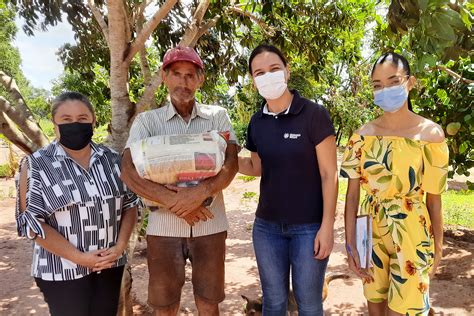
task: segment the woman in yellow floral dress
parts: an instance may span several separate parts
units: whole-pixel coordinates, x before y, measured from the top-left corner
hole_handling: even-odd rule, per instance
[[[408,63],[404,57],[394,53],[388,53],[381,56],[374,65],[372,72],[372,79],[374,92],[374,102],[384,110],[383,115],[360,128],[350,139],[344,154],[340,175],[349,179],[345,211],[345,225],[349,267],[363,279],[364,289],[370,315],[427,315],[430,308],[428,292],[430,279],[434,274],[442,256],[443,230],[440,194],[445,190],[448,165],[448,151],[442,127],[412,112],[408,94],[417,80],[411,75]],[[371,266],[367,269],[361,268],[356,247],[355,229],[359,206],[360,187],[367,192],[361,205],[359,215],[371,215],[373,232]]]

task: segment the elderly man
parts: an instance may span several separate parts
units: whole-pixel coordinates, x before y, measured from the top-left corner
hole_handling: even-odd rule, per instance
[[[165,206],[152,209],[149,218],[147,230],[148,261],[149,275],[148,302],[155,310],[156,315],[176,315],[179,309],[182,286],[185,280],[185,260],[190,259],[192,263],[192,279],[195,301],[200,315],[219,315],[218,304],[224,300],[224,275],[225,243],[228,226],[223,197],[222,190],[230,184],[238,169],[237,156],[237,142],[226,110],[218,106],[211,106],[198,103],[195,99],[195,94],[204,82],[204,68],[202,60],[191,47],[177,47],[170,50],[165,54],[162,67],[162,79],[169,92],[171,102],[164,107],[139,114],[133,123],[123,156],[122,169],[122,179],[134,192],[147,199],[158,202]],[[219,174],[214,177],[201,181],[196,187],[180,188],[165,186],[141,178],[134,167],[129,148],[132,143],[151,136],[173,134],[189,134],[206,132],[211,130],[230,131],[230,138],[225,155],[225,162]],[[211,196],[215,197],[211,204]]]

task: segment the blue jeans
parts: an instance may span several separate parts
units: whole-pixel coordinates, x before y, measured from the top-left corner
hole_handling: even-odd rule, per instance
[[[271,222],[256,217],[253,229],[253,243],[258,266],[263,295],[263,316],[274,316],[286,315],[287,311],[290,269],[292,277],[292,286],[298,306],[298,312],[300,316],[310,315],[315,316],[323,315],[322,291],[328,258],[321,260],[314,259],[314,240],[320,227],[318,223],[310,224],[290,225]]]

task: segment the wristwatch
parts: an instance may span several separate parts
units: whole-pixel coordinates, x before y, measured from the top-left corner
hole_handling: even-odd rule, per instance
[[[211,195],[210,197],[207,198],[203,201],[202,206],[207,207],[211,205],[214,199]]]

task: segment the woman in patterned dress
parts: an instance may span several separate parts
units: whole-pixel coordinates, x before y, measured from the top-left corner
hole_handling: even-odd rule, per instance
[[[93,109],[87,98],[76,92],[67,92],[62,94],[53,102],[52,115],[57,140],[27,157],[22,162],[19,175],[16,212],[17,226],[19,235],[34,240],[32,274],[46,301],[52,315],[75,315],[79,316],[92,315],[116,315],[123,269],[126,262],[125,250],[132,231],[137,219],[137,206],[140,202],[136,195],[130,192],[120,179],[120,156],[109,148],[91,142],[95,120]]]
[[[433,122],[418,115],[412,111],[408,93],[414,87],[416,80],[411,74],[407,59],[395,53],[386,53],[377,60],[372,71],[372,79],[374,94],[374,102],[384,110],[383,115],[363,126],[350,138],[344,154],[341,169],[341,175],[349,179],[346,199],[345,216],[346,243],[349,267],[363,279],[365,296],[368,301],[369,315],[427,315],[430,308],[428,292],[430,279],[434,274],[442,256],[443,228],[440,194],[445,191],[448,166],[448,150],[442,128]],[[359,255],[356,249],[355,227],[359,206],[360,187],[367,192],[360,208],[360,214],[370,214],[373,230],[372,251],[370,260],[371,266],[367,269],[362,269],[359,260]]]

